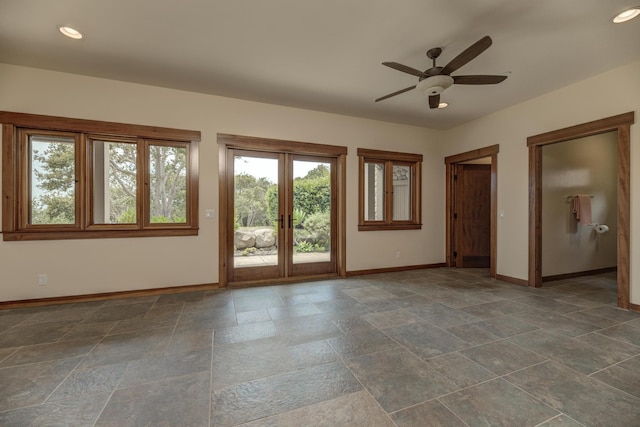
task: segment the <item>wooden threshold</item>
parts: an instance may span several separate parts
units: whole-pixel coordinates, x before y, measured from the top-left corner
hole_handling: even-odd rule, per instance
[[[124,291],[68,296],[22,300],[0,302],[0,309],[7,309],[33,307],[49,305],[65,304],[126,298],[152,296],[188,292],[203,291],[219,289],[218,283],[211,284],[205,284],[181,286]]]
[[[265,286],[273,285],[286,284],[297,282],[306,282],[331,279],[337,279],[341,277],[336,273],[331,273],[329,274],[306,275],[302,276],[294,276],[278,278],[247,281],[235,282],[228,282],[227,287],[231,289]]]

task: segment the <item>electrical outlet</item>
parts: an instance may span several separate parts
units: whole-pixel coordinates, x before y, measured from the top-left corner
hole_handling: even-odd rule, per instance
[[[397,251],[396,254],[396,259],[400,259],[401,258],[401,254],[400,251]]]
[[[208,219],[214,219],[215,217],[215,209],[206,209],[205,212],[205,217]]]
[[[38,284],[41,286],[47,285],[48,281],[48,277],[47,274],[39,274],[38,277]]]

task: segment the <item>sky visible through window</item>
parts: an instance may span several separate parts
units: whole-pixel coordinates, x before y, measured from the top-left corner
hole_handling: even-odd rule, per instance
[[[234,164],[234,174],[237,175],[244,173],[259,178],[265,178],[274,183],[278,182],[278,173],[276,160],[272,159],[249,157],[242,157],[236,156]],[[294,161],[294,178],[301,178],[307,175],[308,172],[318,166],[321,162],[301,161]]]

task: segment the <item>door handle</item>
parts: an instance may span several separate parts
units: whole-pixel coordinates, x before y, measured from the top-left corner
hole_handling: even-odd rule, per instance
[[[292,228],[292,216],[290,215],[288,215],[288,228]]]
[[[283,229],[284,229],[284,215],[282,214],[281,213],[279,221],[280,223],[280,228]]]

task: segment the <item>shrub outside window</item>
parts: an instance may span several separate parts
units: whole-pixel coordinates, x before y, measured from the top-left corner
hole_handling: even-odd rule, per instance
[[[198,235],[198,150],[200,132],[15,113],[0,112],[0,120],[3,124],[3,217],[2,224],[4,240],[27,240],[152,236]]]
[[[359,218],[358,231],[389,230],[416,229],[422,228],[421,219],[420,187],[422,155],[358,148],[359,162]]]

